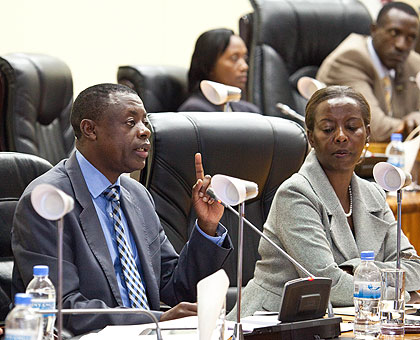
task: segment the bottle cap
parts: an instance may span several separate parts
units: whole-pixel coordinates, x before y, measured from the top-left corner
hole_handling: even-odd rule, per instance
[[[402,134],[400,133],[392,133],[391,137],[391,141],[402,141]]]
[[[47,276],[49,273],[49,267],[45,265],[37,265],[33,267],[33,275],[40,276]]]
[[[21,293],[17,293],[15,296],[15,304],[27,305],[31,305],[32,300],[32,296],[29,294]]]
[[[362,251],[361,254],[361,260],[374,260],[374,251]]]

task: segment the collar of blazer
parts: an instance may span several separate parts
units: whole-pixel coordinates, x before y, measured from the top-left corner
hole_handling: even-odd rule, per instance
[[[355,234],[354,237],[349,227],[341,205],[325,173],[319,163],[314,150],[313,149],[299,172],[307,179],[316,194],[323,204],[329,217],[330,225],[326,229],[331,235],[332,239],[347,260],[360,256],[358,249],[367,249],[374,250],[376,254],[380,249],[389,227],[389,223],[383,220],[380,215],[386,204],[385,193],[374,183],[370,183],[360,178],[354,174],[351,181],[353,196],[353,220],[355,227]],[[374,238],[375,242],[371,242]]]

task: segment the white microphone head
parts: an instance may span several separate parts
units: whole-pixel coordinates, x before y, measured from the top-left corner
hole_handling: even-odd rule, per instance
[[[218,175],[212,176],[211,185],[214,192],[219,199],[226,204],[234,206],[243,202],[246,200],[256,197],[258,194],[258,186],[256,183],[232,177],[224,175]]]
[[[412,179],[411,174],[407,173],[401,169],[392,165],[392,164],[385,162],[379,162],[374,166],[373,171],[373,175],[376,182],[384,189],[388,191],[396,191],[402,188],[411,184]]]
[[[299,79],[297,83],[297,88],[299,92],[304,98],[309,100],[312,95],[318,90],[323,88],[327,86],[323,83],[315,79],[310,77],[304,76]]]
[[[34,188],[31,194],[31,202],[36,212],[42,217],[48,220],[57,220],[61,218],[73,209],[74,205],[74,201],[73,198],[62,191],[53,186],[49,184],[40,184]]]
[[[228,102],[235,102],[240,100],[241,96],[241,89],[237,87],[230,86],[215,82],[207,80],[203,80],[200,84],[201,90],[206,98],[212,103],[216,105],[220,105],[224,104]]]

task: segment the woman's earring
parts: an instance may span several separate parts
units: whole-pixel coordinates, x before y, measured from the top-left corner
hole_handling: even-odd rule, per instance
[[[364,159],[366,155],[366,153],[368,149],[370,144],[369,145],[369,140],[367,137],[366,142],[362,153],[362,157],[360,158]]]

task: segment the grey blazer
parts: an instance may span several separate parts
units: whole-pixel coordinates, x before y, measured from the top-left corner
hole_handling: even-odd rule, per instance
[[[56,287],[57,282],[56,261],[56,224],[41,218],[33,209],[30,200],[30,194],[34,187],[41,183],[50,183],[75,198],[75,209],[64,217],[63,308],[102,308],[123,306],[113,265],[96,211],[74,153],[69,159],[61,162],[52,169],[32,182],[26,189],[17,206],[12,233],[12,247],[15,258],[13,277],[13,293],[24,291],[32,276],[32,265],[42,264],[49,265],[51,278]],[[136,243],[141,263],[149,304],[152,310],[159,310],[160,300],[171,306],[183,301],[196,301],[196,282],[219,269],[231,250],[231,244],[228,236],[223,247],[219,247],[195,230],[179,256],[167,239],[154,208],[154,204],[150,195],[144,187],[133,179],[121,176],[121,205]],[[147,317],[140,315],[116,315],[77,315],[69,316],[64,319],[64,326],[77,335],[112,324],[134,324],[150,322]]]
[[[375,251],[375,263],[380,268],[395,267],[396,251],[396,223],[392,212],[386,202],[385,193],[375,184],[362,179],[354,174],[351,181],[353,197],[353,217],[355,236],[351,231],[341,205],[327,177],[316,158],[315,152],[311,151],[298,173],[294,175],[280,186],[275,197],[267,220],[264,226],[264,233],[314,275],[321,277],[328,277],[332,279],[331,300],[334,306],[347,306],[353,304],[353,276],[342,270],[339,266],[351,266],[355,268],[360,262],[360,251],[371,250]],[[250,315],[259,310],[278,311],[284,284],[289,280],[305,276],[267,242],[261,239],[259,246],[259,252],[262,259],[257,262],[254,277],[243,291],[242,316]],[[406,272],[406,291],[420,290],[420,261],[402,260],[402,267]],[[417,253],[406,237],[402,235],[401,249],[412,254]]]

